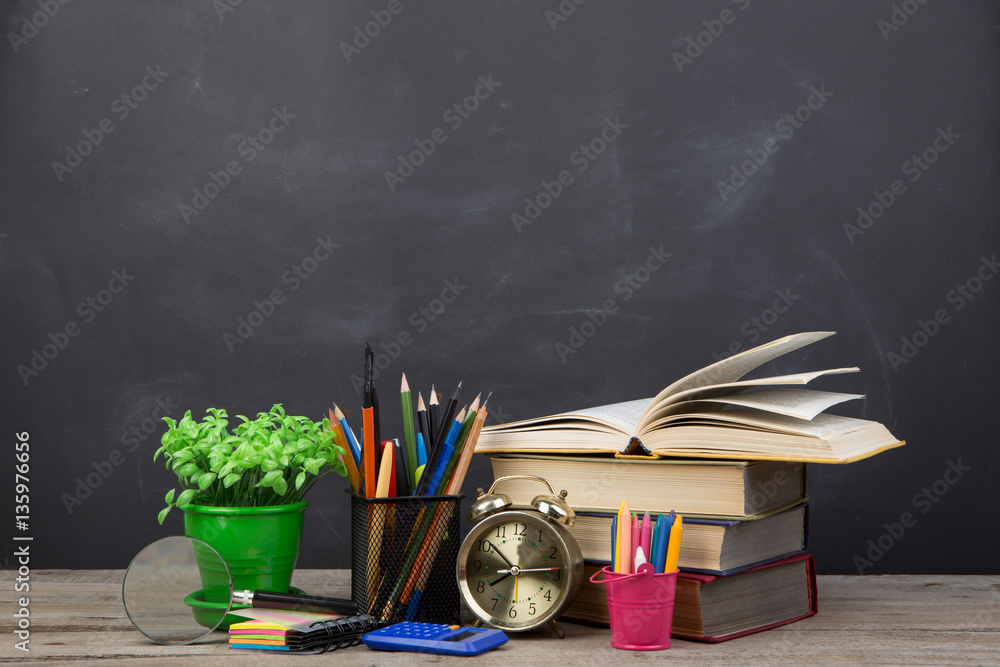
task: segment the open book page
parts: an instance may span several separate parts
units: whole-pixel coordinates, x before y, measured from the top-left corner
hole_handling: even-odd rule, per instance
[[[626,435],[634,435],[640,417],[649,403],[649,398],[589,408],[548,416],[534,418],[487,427],[483,432],[496,433],[510,430],[525,431],[550,429],[609,427],[619,431]]]
[[[722,405],[709,403],[691,403],[683,406],[674,406],[677,410],[674,414],[658,420],[648,428],[646,439],[651,438],[654,433],[667,433],[676,426],[700,424],[705,425],[726,425],[736,428],[745,428],[804,436],[825,440],[878,422],[822,413],[817,415],[812,420],[802,419],[751,408],[729,409]],[[671,428],[662,428],[669,424]]]
[[[768,389],[740,394],[701,399],[705,401],[716,402],[758,409],[801,419],[810,420],[830,407],[845,401],[864,398],[863,395],[801,389],[784,388],[780,389]]]
[[[774,359],[795,350],[833,335],[836,332],[806,332],[785,337],[722,360],[694,372],[672,384],[659,393],[649,404],[649,411],[653,411],[666,397],[684,391],[716,384],[736,382],[749,372]]]
[[[646,424],[659,418],[663,409],[673,404],[688,401],[700,400],[739,393],[747,388],[778,385],[803,385],[819,377],[829,375],[859,372],[858,366],[841,368],[778,376],[773,376],[712,385],[691,389],[665,396],[658,404],[649,406],[644,414],[638,430],[643,431]]]

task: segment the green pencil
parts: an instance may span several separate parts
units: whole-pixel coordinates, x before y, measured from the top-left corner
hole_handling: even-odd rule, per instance
[[[411,393],[404,373],[402,375],[400,395],[401,399],[405,446],[406,450],[407,473],[411,484],[411,488],[416,488],[415,472],[417,465],[417,454]]]

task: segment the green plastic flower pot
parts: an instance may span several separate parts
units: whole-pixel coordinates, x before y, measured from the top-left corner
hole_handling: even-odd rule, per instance
[[[185,535],[203,541],[217,551],[228,567],[234,590],[262,590],[288,592],[300,548],[306,502],[286,505],[259,507],[220,507],[193,505],[183,505]],[[200,558],[196,544],[195,555],[204,589],[209,591],[229,588],[226,573],[216,557]]]

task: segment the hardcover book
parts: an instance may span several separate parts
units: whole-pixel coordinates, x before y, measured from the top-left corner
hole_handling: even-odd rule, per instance
[[[721,642],[801,620],[817,613],[817,592],[814,560],[810,554],[799,554],[785,559],[729,575],[719,576],[682,572],[678,574],[671,636],[683,639],[708,642]],[[584,583],[574,602],[567,609],[562,618],[608,626],[608,608],[605,586],[591,583],[588,578],[604,566],[586,562]]]
[[[807,389],[800,387],[819,377],[859,371],[856,367],[833,369],[744,380],[744,376],[765,363],[804,346],[831,336],[835,332],[811,332],[792,335],[724,359],[682,378],[653,397],[485,427],[475,450],[480,453],[602,453],[622,456],[790,460],[827,463],[847,463],[903,444],[878,422],[830,414],[824,411],[836,404],[864,396]]]

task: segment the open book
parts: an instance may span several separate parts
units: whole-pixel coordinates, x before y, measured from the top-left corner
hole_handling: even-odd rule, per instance
[[[827,337],[836,332],[811,332],[788,336],[712,364],[673,383],[651,399],[637,400],[492,426],[484,428],[475,450],[480,453],[612,453],[620,457],[690,457],[787,460],[845,464],[903,444],[878,422],[828,414],[823,411],[834,405],[864,396],[807,389],[800,387],[821,376],[859,371],[855,366],[742,381],[746,374],[777,357]]]

